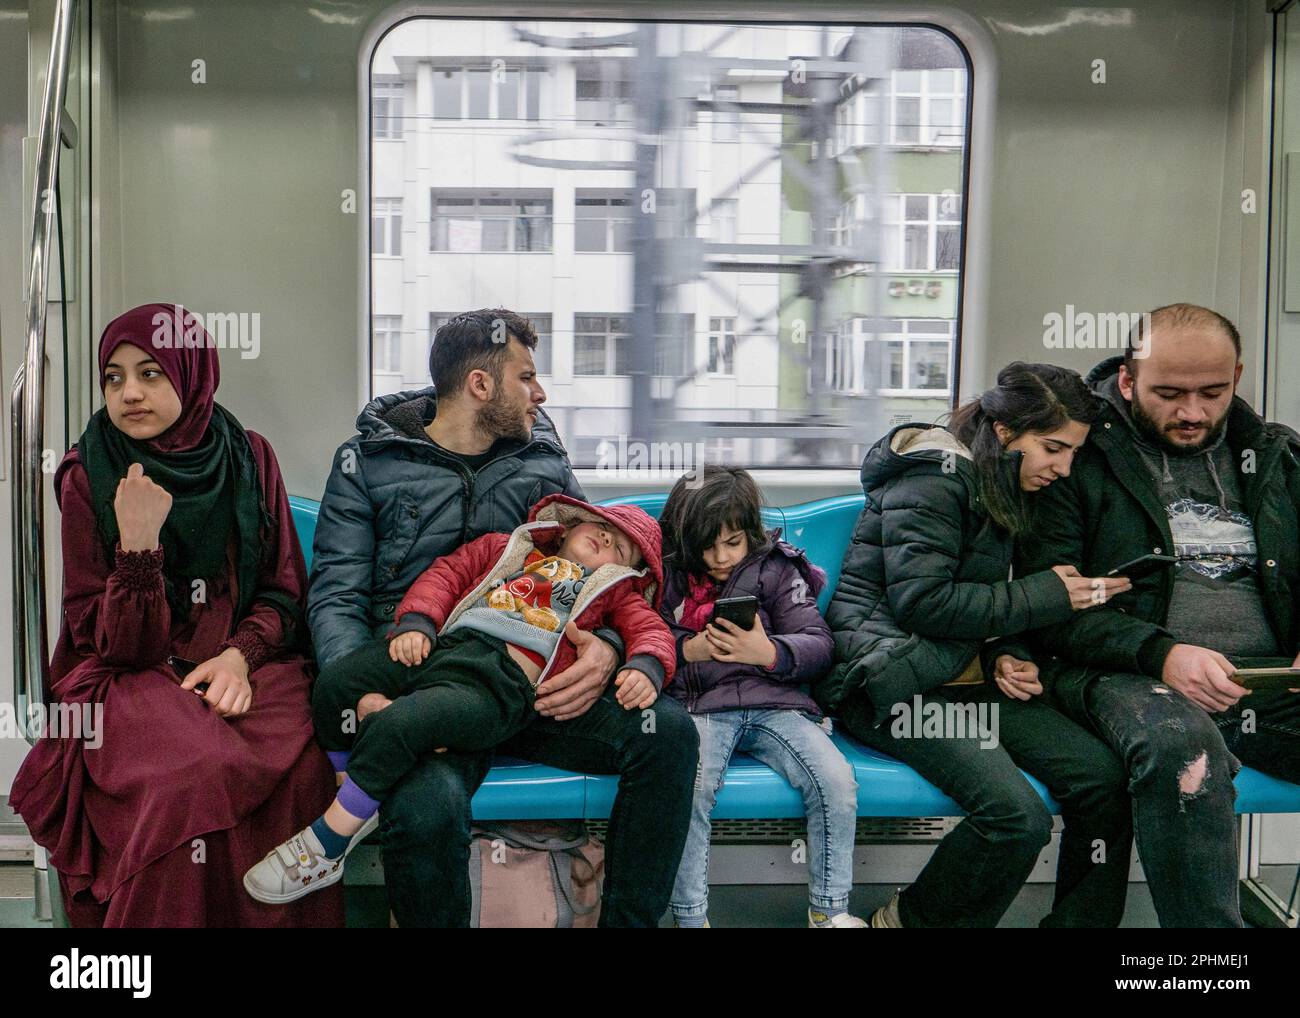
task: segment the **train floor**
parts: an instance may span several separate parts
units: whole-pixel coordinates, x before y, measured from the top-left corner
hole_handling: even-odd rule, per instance
[[[806,888],[796,885],[718,885],[711,888],[710,921],[716,927],[798,927],[806,924]],[[0,863],[0,928],[35,928],[51,925],[33,918],[32,875],[29,863]],[[348,925],[352,927],[387,927],[388,921],[387,905],[382,887],[358,886],[348,888]],[[1011,928],[1035,926],[1049,910],[1053,885],[1046,883],[1030,883],[1023,888],[1000,925]],[[1127,927],[1155,927],[1157,923],[1146,883],[1131,883],[1122,926]],[[849,906],[854,913],[865,916],[888,899],[895,889],[892,885],[856,884]],[[1261,867],[1261,880],[1286,901],[1290,897],[1297,874],[1296,865],[1270,865]],[[671,919],[666,918],[661,925],[671,927]]]

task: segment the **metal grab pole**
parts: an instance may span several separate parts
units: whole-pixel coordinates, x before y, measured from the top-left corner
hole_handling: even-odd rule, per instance
[[[21,560],[22,616],[16,620],[21,631],[14,648],[22,657],[15,667],[15,696],[25,722],[31,703],[44,703],[48,677],[48,645],[45,622],[44,489],[43,459],[44,435],[45,342],[48,264],[60,150],[60,123],[65,101],[70,48],[76,4],[74,0],[59,0],[56,5],[38,135],[28,286],[26,349],[21,385],[15,384],[16,395],[21,397],[21,430],[14,439],[21,443],[20,460],[15,462],[14,479],[22,502],[21,513],[22,532],[15,546],[15,558]]]
[[[14,684],[14,704],[18,717],[23,721],[23,732],[28,733],[25,723],[29,694],[26,670],[26,630],[22,621],[26,616],[26,587],[23,579],[22,550],[26,529],[22,483],[19,475],[23,452],[22,428],[23,418],[22,412],[24,367],[20,366],[15,372],[12,386],[10,415],[11,431],[10,458],[11,498],[12,607],[14,622],[13,666]]]

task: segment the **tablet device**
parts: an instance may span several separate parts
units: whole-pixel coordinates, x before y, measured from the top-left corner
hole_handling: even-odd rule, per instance
[[[1269,668],[1249,668],[1239,669],[1229,676],[1232,681],[1246,689],[1300,689],[1300,668]]]
[[[753,628],[754,622],[758,607],[758,599],[753,595],[718,599],[714,604],[713,619],[726,619],[742,629],[749,630]]]
[[[1110,577],[1121,576],[1131,579],[1137,579],[1171,566],[1177,562],[1177,557],[1169,555],[1148,554],[1132,560],[1107,572],[1106,576]]]

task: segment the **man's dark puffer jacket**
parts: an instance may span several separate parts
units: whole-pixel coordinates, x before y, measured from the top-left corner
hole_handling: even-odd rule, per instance
[[[393,623],[393,613],[410,586],[431,562],[487,532],[509,532],[525,521],[532,506],[544,496],[559,493],[585,499],[549,417],[542,411],[528,441],[500,440],[493,448],[498,455],[474,473],[464,463],[439,451],[422,431],[437,409],[434,388],[378,397],[364,408],[357,420],[358,433],[338,448],[323,499],[314,541],[307,615],[318,662],[322,667],[382,634]]]
[[[840,714],[847,703],[877,726],[889,718],[893,705],[957,678],[979,653],[984,640],[1063,621],[1072,611],[1064,582],[1050,570],[1009,581],[1013,544],[1010,535],[990,519],[981,502],[976,471],[969,451],[944,428],[908,424],[894,429],[868,452],[860,470],[866,501],[845,555],[841,577],[826,615],[835,640],[836,666],[813,687],[815,697],[825,710]],[[1007,468],[1019,469],[1018,453]]]

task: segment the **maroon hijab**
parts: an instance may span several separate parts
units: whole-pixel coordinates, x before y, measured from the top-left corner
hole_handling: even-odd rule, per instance
[[[195,448],[205,437],[213,412],[215,394],[220,378],[218,353],[200,319],[179,305],[151,303],[135,307],[111,321],[102,334],[99,350],[100,387],[103,391],[106,367],[117,347],[123,343],[130,343],[149,354],[157,363],[174,388],[182,405],[182,414],[164,433],[144,444],[157,453],[181,452]]]
[[[113,425],[106,407],[94,414],[78,442],[78,456],[88,476],[97,523],[109,563],[119,536],[114,502],[117,486],[133,462],[142,464],[146,476],[165,489],[174,499],[161,533],[169,604],[180,619],[189,615],[189,591],[195,578],[209,581],[226,572],[228,545],[235,539],[240,619],[256,595],[262,532],[267,516],[248,438],[237,419],[213,400],[219,377],[218,354],[199,318],[176,305],[154,303],[136,307],[109,323],[102,336],[99,353],[101,384],[113,352],[124,343],[132,343],[154,358],[182,402],[180,416],[165,432],[150,440],[135,440]]]

